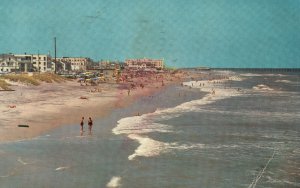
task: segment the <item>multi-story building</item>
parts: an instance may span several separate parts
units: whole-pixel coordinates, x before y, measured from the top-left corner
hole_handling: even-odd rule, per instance
[[[54,71],[58,72],[71,71],[86,71],[89,65],[91,67],[92,63],[91,59],[87,58],[75,57],[68,57],[56,58],[56,63],[55,60],[48,55],[42,54],[28,54],[0,54],[0,72],[11,72],[15,71],[24,72],[41,72]]]
[[[99,67],[101,68],[105,68],[110,67],[110,61],[106,60],[101,60],[99,63]]]
[[[0,72],[10,72],[19,71],[20,67],[19,61],[18,61],[17,57],[16,57],[12,54],[1,54],[0,57]]]
[[[33,59],[31,54],[26,54],[26,53],[24,54],[14,54],[14,55],[17,59],[17,60],[19,63],[19,70],[22,72],[34,71],[32,61]]]
[[[47,69],[47,67],[51,62],[51,58],[49,55],[39,54],[15,54],[17,55],[13,55],[16,57],[20,64],[20,70],[23,71],[28,72],[26,71],[43,72],[49,71]]]
[[[55,64],[52,59],[51,62],[47,64],[47,72],[55,72],[55,67],[56,69]]]
[[[90,59],[89,58],[75,57],[63,57],[61,58],[56,58],[56,61],[59,62],[70,63],[71,67],[71,70],[74,71],[86,71],[87,69],[88,64],[90,63]]]
[[[124,63],[119,61],[106,61],[108,60],[104,61],[103,60],[99,62],[99,67],[101,68],[116,69],[123,69],[124,67]]]
[[[125,60],[125,65],[129,68],[144,69],[148,68],[151,69],[155,68],[156,69],[163,69],[164,67],[164,60],[160,59],[152,59],[144,58],[142,59],[129,59]]]
[[[48,55],[43,55],[39,54],[37,55],[32,55],[32,61],[33,69],[34,67],[35,71],[40,72],[46,72],[47,70],[47,66],[50,62],[51,64],[51,57]]]
[[[45,55],[37,54],[39,55],[34,55],[32,56],[33,60],[32,59],[33,67],[34,67],[36,71],[41,72],[46,72],[47,70],[47,65],[51,63],[51,57],[49,55]]]

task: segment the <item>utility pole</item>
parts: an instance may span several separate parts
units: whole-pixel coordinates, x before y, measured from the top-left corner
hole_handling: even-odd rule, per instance
[[[54,37],[54,46],[55,60],[54,59],[55,67],[55,75],[57,73],[57,69],[56,60],[56,37]]]
[[[38,52],[38,58],[37,56],[38,62],[38,71],[40,74],[40,63],[39,50]]]

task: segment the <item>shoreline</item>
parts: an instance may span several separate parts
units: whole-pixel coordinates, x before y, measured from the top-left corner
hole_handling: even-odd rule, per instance
[[[165,115],[172,112],[177,109],[180,113],[189,112],[189,108],[196,104],[201,106],[216,102],[216,101],[240,95],[239,91],[233,88],[223,88],[225,83],[230,80],[237,80],[241,81],[241,79],[233,77],[227,77],[229,78],[206,80],[202,80],[200,81],[196,80],[184,81],[182,84],[184,88],[180,91],[176,91],[182,94],[177,95],[177,93],[172,93],[172,98],[177,98],[171,102],[173,104],[170,106],[166,106],[167,101],[162,103],[162,109],[158,109],[151,113],[145,113],[140,116],[136,116],[126,117],[121,119],[117,122],[117,126],[113,128],[112,132],[116,135],[123,135],[130,139],[139,144],[138,146],[132,154],[127,157],[129,161],[133,160],[137,157],[148,157],[157,156],[165,150],[177,147],[182,149],[187,148],[199,147],[196,145],[181,145],[175,142],[173,143],[165,143],[159,140],[156,140],[148,136],[146,136],[143,134],[159,132],[168,132],[168,127],[164,123],[156,125],[156,121],[151,119],[159,115],[165,116],[169,115]],[[198,94],[192,96],[188,96],[187,99],[185,98],[186,94],[191,94],[194,90]],[[183,95],[185,99],[179,99],[183,97]]]
[[[165,80],[163,85],[157,80],[147,84],[148,87],[131,90],[129,97],[126,89],[118,88],[123,84],[110,83],[101,84],[96,88],[100,88],[100,92],[91,92],[96,86],[81,86],[75,81],[68,81],[61,83],[43,83],[39,86],[28,86],[16,83],[11,87],[15,90],[11,93],[4,92],[0,93],[0,101],[2,104],[0,107],[1,116],[0,121],[0,143],[8,141],[14,141],[31,139],[44,134],[56,128],[64,126],[70,126],[78,124],[79,128],[79,123],[82,116],[86,118],[91,117],[95,120],[105,117],[111,113],[114,109],[126,107],[138,99],[144,96],[149,96],[162,91],[171,85],[179,84],[186,79],[190,78],[190,75],[177,80]],[[18,127],[18,125],[27,125],[30,127]],[[138,115],[135,111],[132,115]]]

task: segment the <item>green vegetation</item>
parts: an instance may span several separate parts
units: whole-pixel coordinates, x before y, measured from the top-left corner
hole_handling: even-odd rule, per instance
[[[3,90],[10,90],[9,86],[11,85],[9,84],[5,81],[6,80],[0,79],[0,80],[0,88]]]

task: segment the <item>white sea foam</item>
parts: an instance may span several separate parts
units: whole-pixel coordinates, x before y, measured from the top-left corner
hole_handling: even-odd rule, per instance
[[[300,149],[295,149],[291,152],[298,154],[300,154]]]
[[[160,142],[147,137],[144,137],[139,135],[133,134],[128,135],[129,138],[136,140],[140,143],[140,146],[136,149],[134,154],[130,155],[128,158],[129,160],[133,160],[135,157],[140,156],[149,157],[158,155],[166,149],[167,145],[166,143]]]
[[[235,74],[235,72],[234,71],[226,70],[214,70],[213,72],[217,73],[226,74]]]
[[[61,171],[71,168],[68,166],[63,166],[56,168],[55,171]]]
[[[134,154],[130,155],[128,158],[129,160],[133,160],[135,157],[139,156],[148,157],[157,156],[161,154],[162,153],[166,153],[172,150],[185,150],[195,148],[203,148],[204,146],[204,144],[186,144],[170,143],[166,143],[154,140],[150,138],[141,136],[140,135],[130,134],[128,137],[132,139],[137,140],[140,144],[140,146],[136,149]]]
[[[159,109],[152,113],[146,114],[139,116],[127,117],[119,120],[117,126],[111,131],[115,134],[127,134],[130,139],[137,140],[140,145],[133,154],[128,157],[129,160],[133,160],[135,157],[139,156],[148,157],[160,155],[161,153],[168,152],[172,150],[180,150],[198,148],[209,148],[201,144],[194,144],[186,143],[182,144],[174,143],[166,143],[155,140],[144,135],[145,134],[151,132],[172,132],[172,126],[158,123],[154,123],[156,119],[165,120],[180,116],[182,113],[194,111],[198,109],[202,106],[212,103],[218,100],[240,95],[240,93],[234,89],[224,89],[215,85],[208,84],[207,82],[201,81],[191,81],[183,83],[186,86],[197,88],[199,88],[203,91],[208,92],[203,98],[183,103],[173,108]],[[224,146],[209,146],[210,149],[215,147],[219,148]],[[200,87],[199,83],[205,83],[205,86]],[[214,89],[215,94],[211,93]],[[237,80],[239,78],[233,78]]]
[[[156,123],[148,123],[146,120],[146,118],[139,117],[133,116],[135,117],[129,117],[122,119],[118,121],[118,124],[123,126],[117,126],[117,127],[113,129],[113,133],[116,134],[140,134],[154,132],[171,132],[172,127],[167,125]]]
[[[136,149],[134,154],[130,155],[127,159],[132,160],[139,156],[142,157],[150,157],[157,156],[163,153],[167,153],[176,150],[180,150],[201,149],[210,149],[231,148],[235,148],[239,146],[235,145],[207,145],[199,143],[175,143],[177,142],[170,143],[166,143],[158,141],[155,140],[148,137],[143,136],[134,134],[131,134],[127,136],[131,139],[136,140],[139,142],[140,146]]]
[[[247,77],[260,76],[264,76],[261,74],[256,74],[250,73],[246,73],[245,74],[241,74],[239,75]]]
[[[262,76],[281,76],[279,77],[283,76],[287,76],[288,75],[278,74],[259,74],[249,73],[246,73],[242,74],[239,75],[247,77],[252,77],[257,76],[255,77]]]
[[[276,118],[283,119],[286,121],[292,121],[299,120],[300,118],[300,112],[273,112],[261,111],[249,110],[245,110],[239,109],[239,111],[233,111],[219,110],[217,111],[214,109],[198,108],[198,109],[194,111],[199,112],[210,112],[214,113],[216,112],[222,114],[241,115],[241,116],[244,115],[255,117],[266,118]]]
[[[20,156],[17,161],[22,164],[25,165],[31,164],[30,163],[24,162],[21,158]]]
[[[243,81],[245,79],[239,76],[232,76],[228,78],[230,79],[229,80],[239,81]]]
[[[292,83],[292,81],[288,80],[276,80],[275,82],[288,83]]]
[[[109,182],[108,182],[106,186],[110,188],[120,187],[121,186],[120,181],[121,181],[121,177],[118,177],[114,176],[114,178],[113,176]]]
[[[5,178],[15,175],[18,168],[16,166],[15,168],[10,171],[10,172],[5,175],[0,175],[0,178]]]
[[[260,84],[253,87],[254,90],[267,91],[271,91],[275,90],[273,89],[268,86],[263,84]]]
[[[0,176],[0,178],[6,178],[10,176],[10,174],[2,176]]]
[[[10,172],[9,174],[5,175],[1,175],[0,178],[6,178],[14,175],[16,173],[14,172]]]
[[[293,84],[297,84],[295,85],[300,84],[300,82],[293,81],[289,80],[277,80],[274,82],[281,83]]]

